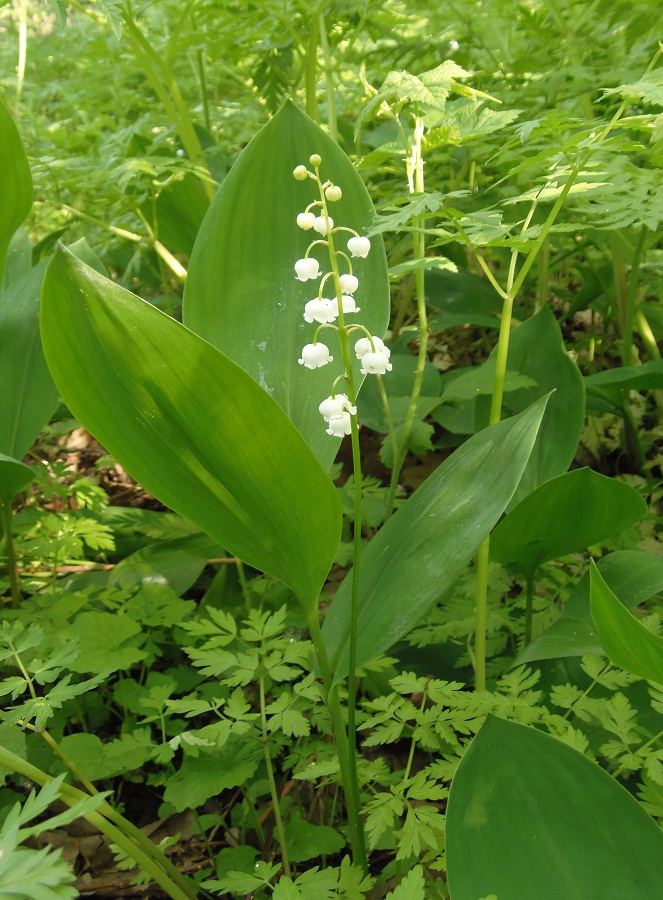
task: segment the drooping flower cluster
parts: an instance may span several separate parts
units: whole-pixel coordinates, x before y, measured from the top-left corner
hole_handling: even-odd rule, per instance
[[[327,202],[336,202],[343,197],[341,187],[328,181],[322,184],[318,172],[321,161],[319,154],[313,154],[309,161],[315,170],[315,175],[303,165],[296,166],[293,173],[295,179],[302,181],[310,178],[316,181],[319,188],[320,199],[313,202],[297,216],[297,225],[304,231],[314,231],[321,237],[312,241],[303,258],[295,261],[295,276],[301,283],[321,279],[317,296],[306,302],[303,314],[306,323],[319,323],[312,342],[303,347],[299,363],[309,369],[320,368],[334,359],[326,345],[318,340],[318,334],[324,328],[331,328],[349,335],[358,330],[365,334],[355,343],[355,353],[361,364],[361,374],[383,374],[391,370],[390,351],[379,337],[371,335],[367,329],[356,323],[347,324],[345,319],[360,312],[353,295],[359,288],[359,280],[352,270],[352,258],[365,259],[372,248],[369,239],[344,226],[336,226],[327,209]],[[346,394],[333,391],[337,382],[343,379],[349,382],[352,394],[351,366],[349,359],[344,359],[344,373],[335,380],[331,395],[320,404],[319,410],[328,425],[327,434],[340,437],[352,431],[351,417],[358,411]],[[318,260],[308,254],[318,245],[325,245],[329,253],[332,271],[322,275]],[[351,236],[347,242],[348,253],[335,249],[334,236],[341,232],[350,232]],[[325,284],[331,280],[334,298],[330,299],[323,296]],[[349,271],[340,273],[338,263],[342,260]],[[347,354],[347,338],[343,338],[341,346]]]

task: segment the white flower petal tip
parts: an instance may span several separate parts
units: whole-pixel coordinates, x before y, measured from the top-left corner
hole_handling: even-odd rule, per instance
[[[295,270],[297,279],[304,282],[310,279],[313,280],[320,276],[319,264],[317,259],[311,258],[304,258],[296,261],[294,268]]]
[[[316,344],[306,344],[302,350],[302,358],[299,359],[299,363],[310,369],[315,369],[323,366],[332,361],[333,357],[329,353],[329,349],[321,342]]]
[[[342,191],[340,187],[336,185],[331,185],[325,189],[325,198],[331,202],[339,201],[342,197]]]
[[[331,436],[340,437],[351,434],[352,428],[350,414],[345,411],[342,415],[333,417],[328,420],[328,427],[325,432]]]
[[[372,336],[371,340],[367,338],[362,338],[357,341],[355,345],[355,352],[358,359],[362,360],[366,354],[373,352],[373,348],[384,355],[389,359],[391,351],[378,336]],[[373,346],[370,344],[372,339]]]
[[[335,301],[323,298],[317,298],[307,302],[304,311],[304,320],[309,323],[317,322],[321,324],[328,324],[334,322],[338,316],[337,305]]]
[[[354,294],[358,288],[359,284],[358,278],[351,274],[344,274],[340,276],[339,282],[343,294]]]
[[[333,397],[331,396],[322,401],[319,407],[319,411],[326,421],[339,417],[346,413],[353,415],[357,414],[357,408],[350,403],[346,394],[337,394]]]
[[[304,212],[297,215],[297,225],[304,230],[309,230],[313,228],[316,220],[316,216],[312,213],[308,212]]]
[[[359,307],[357,307],[354,298],[350,296],[342,295],[342,309],[344,314],[349,314],[358,313],[361,311]]]
[[[334,225],[333,219],[330,217],[328,217],[329,228],[327,225],[327,219],[323,216],[315,217],[315,221],[313,227],[316,232],[324,236],[333,229]]]
[[[384,374],[389,371],[391,371],[393,367],[389,360],[388,356],[382,351],[377,351],[364,354],[361,360],[362,362],[361,373],[365,375],[372,374]]]
[[[298,165],[293,171],[293,175],[296,180],[302,181],[306,179],[308,175],[308,171],[304,165]]]
[[[353,237],[348,240],[347,247],[353,257],[367,258],[371,247],[370,240],[365,237]]]

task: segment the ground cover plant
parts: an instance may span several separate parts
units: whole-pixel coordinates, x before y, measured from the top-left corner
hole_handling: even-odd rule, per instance
[[[0,897],[122,896],[300,898],[652,898],[663,876],[663,681],[660,410],[663,387],[661,292],[662,48],[654,3],[487,2],[432,10],[419,3],[230,3],[18,2],[0,7],[0,284],[0,504],[1,516]]]

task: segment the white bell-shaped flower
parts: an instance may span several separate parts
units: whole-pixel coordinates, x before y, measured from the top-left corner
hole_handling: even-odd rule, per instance
[[[294,169],[293,174],[295,179],[301,181],[305,180],[308,176],[308,171],[304,165],[299,165]]]
[[[331,436],[342,437],[351,434],[351,420],[350,415],[347,411],[338,416],[333,417],[328,420],[328,427],[325,432]]]
[[[306,322],[311,323],[315,321],[321,324],[328,324],[335,321],[338,315],[337,302],[323,298],[316,298],[306,303],[304,313],[304,318]]]
[[[319,277],[320,273],[318,260],[314,258],[303,258],[296,261],[295,266],[295,270],[297,279],[304,282],[310,279],[315,279]]]
[[[357,408],[350,403],[347,395],[341,393],[329,397],[322,401],[319,406],[319,410],[323,417],[327,421],[341,416],[346,412],[356,416]]]
[[[302,352],[302,356],[299,360],[299,363],[310,369],[315,369],[323,366],[333,360],[326,345],[319,343],[314,344],[308,344],[303,347]]]
[[[328,201],[335,202],[342,198],[342,191],[340,187],[336,185],[329,185],[325,190],[325,195]]]
[[[363,258],[367,257],[371,247],[370,240],[366,237],[353,237],[348,240],[347,247],[353,257],[359,257]]]
[[[309,230],[313,228],[315,224],[316,218],[315,213],[308,212],[304,212],[297,215],[297,225],[304,230]]]
[[[393,367],[389,361],[389,357],[382,351],[365,353],[361,359],[362,365],[360,372],[365,375],[370,374],[385,374],[385,372],[391,371]]]
[[[344,314],[351,314],[360,312],[360,308],[356,306],[356,303],[353,297],[344,295],[342,297],[342,309]]]
[[[357,341],[355,345],[355,350],[357,358],[361,360],[367,353],[373,352],[373,348],[374,346],[376,352],[382,352],[388,359],[391,355],[391,351],[378,336],[372,336],[373,346],[368,338],[362,338]]]
[[[315,221],[313,227],[316,232],[324,236],[333,229],[334,225],[333,219],[330,217],[328,217],[329,227],[327,227],[327,219],[323,216],[315,217]]]
[[[340,276],[339,281],[343,294],[354,294],[359,285],[358,278],[351,274],[347,273]]]

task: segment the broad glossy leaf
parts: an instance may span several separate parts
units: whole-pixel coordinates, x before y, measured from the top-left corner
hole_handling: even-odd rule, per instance
[[[547,393],[553,391],[526,470],[510,504],[511,508],[540,485],[566,472],[574,457],[583,428],[585,412],[585,400],[582,375],[566,351],[559,326],[549,308],[545,305],[540,311],[513,331],[510,341],[506,368],[534,379],[536,387],[510,392],[505,399],[506,409],[513,413],[519,412]]]
[[[610,589],[592,561],[590,570],[591,613],[602,645],[609,659],[619,667],[647,679],[663,685],[663,638],[645,628],[620,601]]]
[[[2,280],[8,246],[14,233],[24,221],[30,210],[33,198],[32,179],[26,153],[14,121],[5,103],[0,96],[0,198],[2,198],[0,205],[0,285]]]
[[[312,341],[316,326],[303,321],[304,302],[317,296],[319,281],[301,282],[295,279],[294,264],[318,235],[296,227],[296,216],[317,198],[317,188],[312,180],[296,181],[291,173],[297,165],[306,164],[314,151],[322,156],[321,176],[342,186],[343,198],[329,207],[336,226],[350,226],[361,233],[373,218],[373,207],[363,183],[342,150],[311,120],[289,101],[247,146],[217,192],[196,239],[187,276],[183,307],[183,322],[245,369],[285,410],[325,468],[330,466],[340,441],[327,435],[317,405],[331,393],[332,380],[341,372],[339,339],[329,330],[319,338],[329,346],[335,363],[312,371],[298,364],[303,345]],[[361,284],[355,296],[362,313],[353,318],[378,336],[384,335],[389,315],[389,295],[386,260],[381,237],[372,237],[369,258],[353,260],[353,269]],[[325,248],[317,247],[312,254],[320,260],[322,272],[330,271]],[[346,250],[347,233],[336,234],[337,249]],[[355,384],[360,385],[359,364],[355,359]]]
[[[623,550],[614,552],[600,558],[596,564],[601,576],[609,587],[620,599],[627,609],[631,609],[663,590],[663,558],[641,550]],[[590,572],[589,569],[575,587],[569,596],[564,609],[564,615],[580,618],[593,625],[590,607]]]
[[[14,496],[22,490],[32,479],[33,474],[31,468],[20,461],[0,453],[0,499],[6,502],[10,502]]]
[[[531,662],[547,659],[555,659],[572,656],[583,656],[590,653],[602,655],[603,651],[596,632],[593,627],[583,620],[574,618],[570,616],[563,616],[527,645],[514,661],[511,668]]]
[[[644,516],[647,510],[646,503],[637,491],[626,484],[599,474],[587,468],[569,472],[547,482],[526,497],[496,528],[491,539],[491,557],[499,562],[518,569],[531,578],[541,563],[583,550],[595,543],[622,531]]]
[[[494,895],[505,900],[651,900],[660,895],[663,878],[663,834],[631,794],[589,759],[557,739],[536,730],[489,716],[461,761],[451,786],[447,814],[447,855],[449,886],[452,900],[476,900]]]
[[[6,256],[4,273],[2,283],[2,289],[6,288],[9,284],[17,278],[28,273],[31,267],[32,248],[27,231],[20,226],[15,232],[10,241]]]
[[[251,565],[277,577],[291,587],[308,610],[313,609],[337,548],[340,534],[340,504],[333,485],[285,414],[241,368],[180,324],[87,267],[61,247],[47,269],[42,299],[42,333],[46,356],[63,398],[74,414],[149,492],[194,522],[220,544]]]
[[[501,300],[486,278],[481,278],[465,271],[461,270],[456,272],[444,271],[426,272],[425,285],[428,301],[433,311],[430,323],[431,330],[440,330],[456,326],[468,324],[480,325],[494,329],[499,328],[499,317],[502,307]]]
[[[152,582],[167,583],[178,596],[182,596],[196,581],[202,572],[209,558],[223,556],[223,549],[205,534],[199,533],[170,540],[164,540],[140,549],[121,560],[109,575],[109,584],[126,586]]]
[[[504,511],[527,463],[548,399],[544,398],[519,416],[501,422],[473,436],[447,459],[384,525],[362,553],[360,571],[357,663],[362,665],[384,652],[412,629],[453,584]],[[323,635],[337,678],[342,678],[347,670],[352,571],[350,571],[336,594],[324,623]]]
[[[603,654],[603,649],[595,630],[590,608],[590,571],[588,570],[574,587],[565,604],[562,617],[534,639],[516,658],[512,667],[537,660],[575,656],[582,656],[588,653]],[[606,583],[628,608],[634,607],[663,589],[663,558],[641,551],[616,551],[601,558],[596,565]]]
[[[57,405],[57,392],[46,363],[41,345],[39,329],[39,294],[46,265],[45,261],[13,281],[0,294],[0,452],[16,458],[23,457],[46,424]]]

